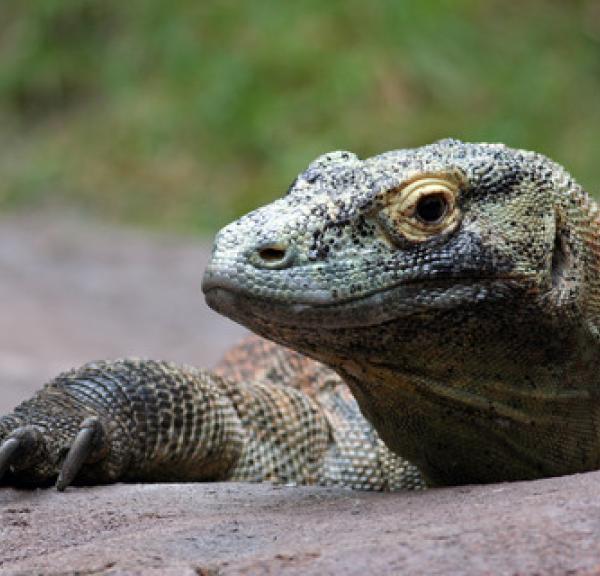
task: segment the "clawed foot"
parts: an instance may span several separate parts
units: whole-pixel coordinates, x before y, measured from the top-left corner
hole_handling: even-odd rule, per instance
[[[75,481],[99,483],[114,480],[115,460],[110,457],[111,447],[106,427],[97,417],[86,417],[69,441],[65,430],[60,430],[60,434],[46,433],[34,425],[26,425],[15,428],[0,442],[0,484],[29,485],[44,485],[50,483],[56,478],[56,486],[59,491],[63,491]]]
[[[179,368],[169,363],[134,359],[93,362],[59,375],[19,406],[10,414],[0,417],[0,485],[33,486],[47,486],[55,482],[58,490],[64,490],[71,484],[103,484],[124,480],[132,481],[187,480],[220,478],[227,474],[239,456],[242,444],[236,411],[221,389],[222,382],[201,371]]]

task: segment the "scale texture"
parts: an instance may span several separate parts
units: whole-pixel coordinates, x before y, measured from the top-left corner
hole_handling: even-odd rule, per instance
[[[298,176],[284,197],[237,220],[219,233],[203,283],[208,305],[258,333],[232,350],[213,373],[170,363],[135,359],[92,363],[57,377],[12,413],[0,418],[0,473],[7,484],[103,483],[121,480],[242,480],[346,486],[359,489],[391,490],[439,485],[537,478],[600,469],[599,367],[599,262],[598,207],[562,167],[541,155],[494,144],[467,144],[448,139],[422,148],[401,150],[362,160],[347,151],[323,155]]]

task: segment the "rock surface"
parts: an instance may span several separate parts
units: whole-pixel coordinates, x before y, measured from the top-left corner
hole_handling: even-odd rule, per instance
[[[242,484],[192,484],[120,485],[90,488],[71,488],[62,495],[53,490],[18,491],[0,488],[0,574],[131,574],[168,575],[262,574],[600,574],[600,476],[599,472],[532,482],[441,489],[418,493],[377,494],[331,489]],[[199,285],[208,247],[193,240],[120,231],[63,218],[57,220],[39,216],[0,221],[0,411],[6,411],[58,371],[94,358],[135,355],[159,357],[209,366],[244,331],[212,313],[203,305]]]
[[[335,489],[221,483],[207,484],[122,485],[90,488],[72,488],[62,495],[53,490],[24,491],[0,490],[0,574],[166,574],[170,575],[249,574],[510,574],[600,574],[600,472],[566,478],[488,486],[474,486],[395,494],[361,493]]]

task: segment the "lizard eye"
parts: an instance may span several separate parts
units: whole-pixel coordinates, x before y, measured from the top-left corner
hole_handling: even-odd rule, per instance
[[[451,232],[459,225],[460,217],[457,199],[464,178],[453,172],[448,174],[425,176],[420,177],[389,191],[384,201],[384,207],[381,211],[379,218],[386,230],[392,238],[417,242],[421,242],[438,235]]]
[[[449,207],[447,198],[442,194],[434,194],[436,193],[420,197],[415,209],[415,216],[425,224],[438,224],[444,217],[447,212]]]

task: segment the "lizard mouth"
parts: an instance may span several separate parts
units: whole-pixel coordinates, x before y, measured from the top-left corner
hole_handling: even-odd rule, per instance
[[[273,297],[251,294],[229,279],[212,276],[203,281],[202,287],[208,306],[233,320],[251,328],[255,325],[267,323],[293,327],[345,328],[375,326],[395,319],[429,311],[449,309],[466,303],[470,304],[504,298],[523,288],[523,282],[514,277],[477,278],[473,277],[411,280],[364,294],[335,301],[325,289],[322,294],[311,294],[311,299],[281,300]]]

